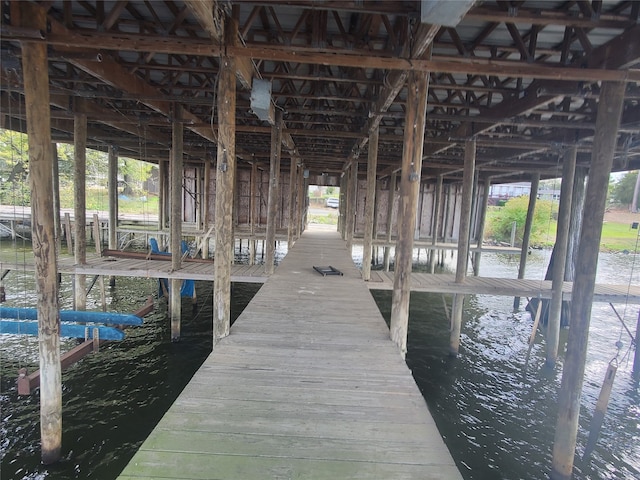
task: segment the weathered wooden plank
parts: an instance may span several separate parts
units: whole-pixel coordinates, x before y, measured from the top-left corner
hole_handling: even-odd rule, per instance
[[[388,330],[337,232],[306,232],[296,243],[282,263],[250,303],[231,329],[230,335],[222,339],[124,471],[121,478],[169,476],[179,478],[211,478],[211,472],[216,472],[216,478],[278,478],[283,471],[286,478],[428,478],[461,479],[405,363],[390,340]],[[330,264],[344,272],[343,276],[323,277],[311,268],[313,264]],[[183,469],[176,468],[184,462],[191,464]]]

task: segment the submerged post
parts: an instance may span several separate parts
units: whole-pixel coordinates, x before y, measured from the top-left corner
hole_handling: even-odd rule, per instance
[[[458,236],[458,253],[455,280],[456,283],[463,283],[466,276],[467,270],[470,235],[471,212],[476,152],[476,140],[473,138],[465,141],[465,151],[461,211],[460,224]],[[455,294],[451,314],[450,346],[449,350],[450,356],[457,356],[459,351],[460,337],[464,299],[464,295]]]
[[[378,147],[379,129],[375,128],[369,135],[368,150],[367,178],[366,197],[364,220],[364,235],[363,258],[362,269],[364,281],[369,281],[371,276],[371,269],[372,249],[374,229],[374,208],[376,201],[376,175],[377,165]]]
[[[571,306],[571,327],[569,331],[566,356],[563,368],[561,388],[559,394],[559,407],[554,440],[551,480],[569,480],[572,475],[578,426],[580,399],[584,375],[587,346],[596,271],[608,185],[616,143],[617,132],[623,105],[625,84],[621,82],[603,82],[600,94],[586,197],[588,203],[585,207],[576,267]]]
[[[74,117],[74,231],[75,235],[74,250],[75,263],[78,265],[86,264],[86,151],[87,129],[87,118],[85,114],[80,114],[76,113]],[[75,310],[86,310],[86,277],[83,273],[75,275],[74,294],[74,302]]]
[[[275,122],[271,129],[271,148],[269,189],[267,209],[266,246],[265,273],[270,274],[274,273],[275,263],[275,249],[276,227],[276,220],[278,216],[278,211],[280,195],[280,173],[281,157],[282,135],[282,111],[277,109]]]
[[[412,263],[413,241],[416,219],[422,164],[429,72],[410,71],[407,81],[408,90],[406,108],[400,188],[400,200],[398,214],[398,236],[396,244],[395,269],[391,311],[390,330],[391,339],[395,342],[404,358],[407,350],[407,341]]]
[[[531,230],[533,222],[533,215],[534,215],[538,189],[539,188],[540,174],[537,173],[532,175],[529,199],[527,214],[526,216],[522,243],[521,247],[520,260],[518,274],[518,279],[524,279],[528,252],[529,247]],[[514,311],[518,311],[520,304],[520,297],[515,297],[513,307]]]
[[[24,78],[27,132],[29,139],[29,180],[31,191],[32,225],[32,243],[36,274],[37,308],[40,381],[40,412],[41,456],[44,464],[50,464],[59,460],[61,452],[62,430],[62,396],[60,350],[60,328],[54,214],[51,200],[53,193],[52,165],[53,159],[50,124],[50,106],[47,48],[46,44],[23,42],[22,47],[22,67]],[[11,18],[15,25],[46,31],[47,23],[45,10],[27,2],[11,2]]]
[[[236,165],[235,144],[236,70],[234,57],[222,56],[220,63],[220,69],[218,77],[217,107],[219,123],[218,134],[215,213],[215,249],[213,315],[213,327],[214,343],[229,334],[230,322],[231,289],[230,274],[234,256],[233,217],[233,206]],[[237,22],[227,17],[225,21],[225,41],[229,44],[234,44],[237,33]]]
[[[183,190],[182,186],[183,170],[183,142],[182,107],[177,102],[174,106],[172,128],[172,143],[170,169],[171,175],[170,194],[171,198],[170,233],[170,249],[172,257],[172,270],[177,270],[181,268],[182,213],[182,198]],[[182,281],[178,279],[170,279],[170,297],[171,341],[176,342],[180,340],[181,318],[181,287]]]
[[[564,282],[566,260],[568,244],[572,199],[572,194],[577,155],[577,147],[575,144],[564,153],[563,166],[555,248],[555,257],[552,269],[552,295],[547,323],[546,348],[546,365],[554,368],[558,353],[562,306],[562,293]]]

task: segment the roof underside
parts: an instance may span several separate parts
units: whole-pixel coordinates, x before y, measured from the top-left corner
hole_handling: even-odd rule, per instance
[[[284,114],[283,168],[291,161],[302,164],[313,174],[336,179],[350,161],[366,162],[368,133],[379,125],[378,176],[385,176],[400,168],[405,120],[406,72],[411,69],[429,73],[423,179],[443,175],[449,182],[461,179],[464,139],[477,137],[477,167],[482,177],[490,176],[497,182],[522,180],[539,171],[544,178],[558,176],[562,147],[578,142],[580,164],[588,165],[601,81],[626,80],[627,90],[614,165],[615,170],[640,169],[640,50],[639,1],[476,1],[455,28],[420,23],[420,1],[171,1],[37,1],[48,13],[50,26],[47,32],[28,31],[12,24],[12,2],[2,1],[0,104],[4,127],[24,131],[24,105],[20,44],[26,39],[48,42],[53,139],[72,142],[74,113],[87,113],[89,145],[98,149],[117,144],[121,154],[157,163],[169,157],[173,103],[184,105],[185,162],[196,164],[215,158],[217,77],[221,54],[233,55],[245,72],[238,74],[236,143],[240,169],[256,163],[268,166],[271,148],[270,124],[257,118],[251,108],[251,77],[272,81],[272,101]],[[227,16],[238,20],[237,46],[225,46],[221,26]]]

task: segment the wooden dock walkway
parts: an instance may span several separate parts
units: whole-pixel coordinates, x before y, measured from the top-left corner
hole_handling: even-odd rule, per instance
[[[123,480],[149,478],[200,479],[396,479],[462,479],[440,435],[406,364],[389,338],[388,328],[337,232],[315,230],[311,228],[297,242],[274,273],[261,288],[231,329],[230,336],[221,340],[185,389],[132,459],[119,478]],[[311,268],[315,266],[334,266],[345,274],[322,276]]]
[[[74,259],[70,257],[60,258],[58,262],[58,272],[68,274],[105,275],[111,276],[153,278],[168,278],[213,281],[213,275],[214,269],[213,262],[205,263],[199,263],[183,262],[181,268],[177,270],[172,270],[170,261],[103,257],[96,254],[87,254],[87,264],[76,265]],[[264,265],[240,265],[232,265],[231,282],[258,283],[264,283],[268,277],[265,271]],[[5,262],[0,260],[0,274],[6,270],[25,271],[34,272],[35,268],[33,263],[25,263]]]
[[[411,291],[423,292],[457,294],[472,294],[483,295],[551,298],[552,281],[548,280],[516,279],[508,278],[477,277],[471,276],[466,277],[464,283],[455,283],[455,274],[430,274],[413,272],[411,276]],[[629,285],[595,284],[593,302],[632,303],[640,303],[640,285]],[[371,271],[371,279],[367,284],[371,290],[393,290],[393,272]],[[573,282],[564,282],[563,289],[563,300],[571,300]]]

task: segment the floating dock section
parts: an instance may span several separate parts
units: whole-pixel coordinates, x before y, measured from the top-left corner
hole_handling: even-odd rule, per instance
[[[275,478],[352,479],[375,479],[458,480],[462,478],[437,429],[422,396],[397,348],[390,340],[388,328],[337,232],[307,230],[274,273],[261,288],[231,329],[231,334],[220,342],[120,475],[121,480],[148,478],[261,480]],[[344,275],[322,275],[313,269],[313,265],[330,265]]]

